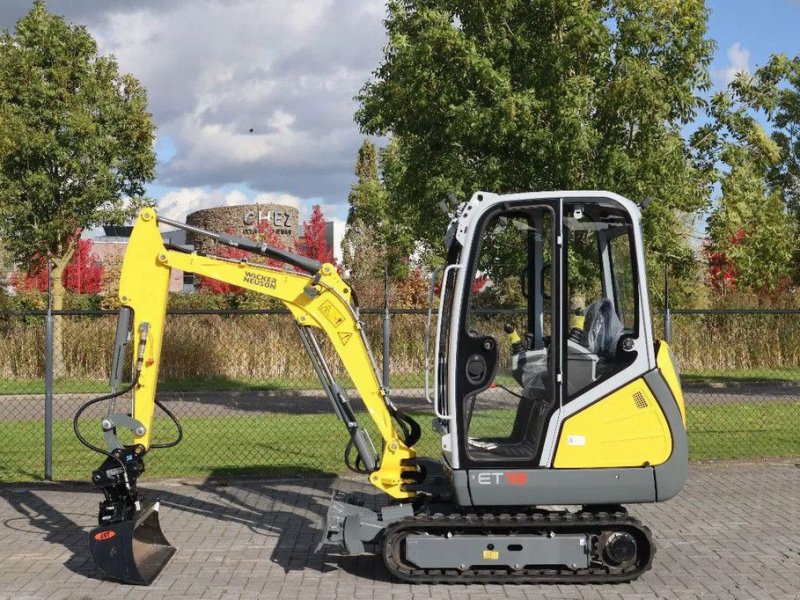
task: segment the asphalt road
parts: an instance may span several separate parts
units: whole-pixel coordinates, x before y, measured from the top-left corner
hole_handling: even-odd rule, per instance
[[[273,391],[227,391],[161,392],[157,395],[180,417],[193,416],[239,416],[262,412],[272,412],[296,414],[322,414],[331,412],[330,403],[321,390],[277,390]],[[779,382],[751,383],[689,384],[683,387],[687,405],[710,405],[744,403],[800,402],[800,384]],[[0,420],[5,421],[36,419],[42,418],[44,413],[44,396],[39,394],[0,395]],[[392,392],[392,400],[404,411],[423,412],[431,408],[424,398],[424,389],[404,389]],[[80,405],[98,394],[55,394],[54,399],[54,418],[71,418]],[[516,406],[516,399],[507,392],[497,388],[485,392],[484,408],[499,408]],[[121,409],[127,404],[120,400],[117,408]],[[359,406],[359,401],[355,397],[354,403]]]

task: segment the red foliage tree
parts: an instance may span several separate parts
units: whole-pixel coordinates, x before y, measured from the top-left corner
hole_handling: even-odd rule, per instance
[[[88,240],[79,240],[74,253],[64,272],[63,279],[64,286],[67,291],[80,294],[96,294],[101,291],[103,271],[103,265],[99,258],[92,250],[93,242]],[[32,263],[28,273],[14,273],[11,278],[12,285],[19,291],[30,291],[37,290],[43,292],[47,291],[47,264],[45,258],[37,257]]]
[[[301,243],[296,245],[296,252],[324,263],[335,263],[334,259],[332,249],[328,247],[326,235],[326,223],[320,205],[313,205],[311,218],[304,222],[304,235]]]
[[[491,282],[491,280],[482,274],[476,274],[476,275],[471,284],[470,289],[472,295],[474,296],[483,292]],[[441,279],[434,287],[434,291],[435,295],[440,296],[441,294]]]
[[[706,245],[703,251],[708,263],[708,268],[707,277],[709,285],[717,292],[729,291],[734,289],[736,285],[736,265],[724,251],[716,250],[711,245]],[[745,230],[741,228],[732,236],[730,241],[733,246],[739,245],[746,236]]]
[[[483,275],[476,275],[476,276],[471,285],[471,292],[473,295],[478,294],[484,291],[484,290],[490,282],[488,278]]]
[[[735,272],[735,266],[725,253],[720,251],[713,251],[706,249],[704,253],[708,262],[708,280],[710,285],[715,291],[720,292],[733,289],[736,281]]]
[[[414,267],[409,272],[407,277],[393,281],[392,285],[394,293],[390,293],[389,302],[394,306],[404,308],[416,308],[426,306],[428,301],[428,293],[429,283],[420,268]]]
[[[284,266],[280,261],[259,256],[244,250],[229,246],[219,245],[215,248],[214,255],[233,260],[246,260],[250,262],[264,264],[276,267]],[[208,293],[225,295],[243,292],[244,288],[204,276],[198,276],[197,288]],[[280,249],[287,249],[275,231],[269,221],[265,220],[258,224],[258,233],[252,238],[258,241],[264,242],[273,247]],[[231,235],[235,234],[233,228],[229,227],[224,231]]]

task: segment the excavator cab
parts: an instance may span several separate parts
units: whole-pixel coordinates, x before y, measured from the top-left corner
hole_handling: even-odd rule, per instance
[[[445,466],[451,471],[457,503],[466,505],[605,504],[663,500],[677,493],[686,477],[686,441],[683,423],[683,405],[672,359],[665,344],[654,341],[650,318],[638,206],[618,195],[602,192],[561,192],[507,195],[476,194],[453,221],[449,238],[449,265],[445,268],[436,351],[436,410]],[[498,297],[511,304],[495,315]]]

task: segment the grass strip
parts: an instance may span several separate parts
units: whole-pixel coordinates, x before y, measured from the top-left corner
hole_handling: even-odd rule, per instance
[[[146,477],[207,476],[257,474],[268,476],[315,472],[339,473],[344,471],[343,450],[347,437],[341,424],[333,415],[312,414],[261,413],[245,416],[185,418],[181,420],[185,433],[183,442],[175,448],[154,451],[148,456]],[[687,407],[691,460],[733,459],[800,456],[800,402],[784,403],[738,404]],[[29,481],[41,480],[43,471],[43,423],[38,420],[0,421],[0,482]],[[99,466],[101,457],[80,445],[73,433],[70,419],[54,421],[54,479],[88,481],[91,471]],[[432,415],[425,413],[415,415],[423,426],[423,437],[418,447],[420,455],[439,456],[439,437],[425,426]],[[481,415],[481,432],[489,434],[494,427],[499,433],[507,427],[510,411],[494,410]],[[84,433],[93,443],[101,445],[99,424],[87,419],[83,425]],[[173,433],[168,420],[157,419],[154,430],[161,441],[167,441]]]

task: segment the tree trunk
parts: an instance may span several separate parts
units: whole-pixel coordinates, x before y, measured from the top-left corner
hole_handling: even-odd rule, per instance
[[[53,257],[51,270],[52,284],[51,294],[52,308],[55,311],[63,310],[65,291],[63,280],[64,271],[72,256],[74,251],[74,245],[71,244],[66,252],[62,257]],[[54,379],[66,375],[66,366],[64,357],[63,340],[63,316],[55,316],[53,322],[53,373]]]

